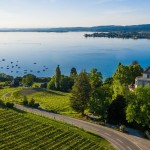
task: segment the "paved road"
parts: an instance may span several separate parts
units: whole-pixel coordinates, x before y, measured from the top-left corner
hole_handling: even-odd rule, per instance
[[[84,129],[88,131],[90,131],[97,134],[106,139],[110,142],[112,143],[112,145],[118,149],[123,150],[150,150],[150,141],[137,137],[119,132],[109,128],[91,123],[73,118],[68,117],[61,115],[48,112],[44,111],[45,110],[40,110],[23,106],[21,105],[15,104],[15,107],[18,109],[26,111],[39,115],[44,116],[49,118],[53,118],[57,120],[65,122],[73,125]]]

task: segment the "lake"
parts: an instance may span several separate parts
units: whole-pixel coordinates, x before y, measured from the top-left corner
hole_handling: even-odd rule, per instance
[[[0,71],[14,76],[23,76],[25,71],[27,73],[32,73],[40,77],[45,76],[52,76],[55,72],[55,67],[59,64],[63,74],[69,75],[71,67],[76,67],[78,73],[84,69],[89,72],[92,68],[96,68],[102,72],[104,78],[111,76],[115,71],[119,62],[120,62],[126,65],[131,64],[133,60],[137,60],[144,68],[150,65],[150,40],[142,39],[137,40],[129,39],[120,39],[98,38],[86,38],[82,35],[86,34],[82,32],[54,33],[32,33],[28,32],[14,33],[12,32],[4,33],[0,32]]]

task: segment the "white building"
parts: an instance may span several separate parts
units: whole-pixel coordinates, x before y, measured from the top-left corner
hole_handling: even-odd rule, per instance
[[[149,67],[143,72],[143,76],[137,77],[135,80],[135,88],[137,88],[139,86],[143,86],[143,87],[147,85],[150,86],[150,67]]]

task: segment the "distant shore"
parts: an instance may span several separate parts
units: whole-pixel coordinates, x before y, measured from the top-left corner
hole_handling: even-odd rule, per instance
[[[0,28],[0,32],[150,32],[150,24],[140,24],[142,25],[137,25],[121,26],[111,25],[101,26],[85,27],[63,27],[47,28]]]
[[[98,33],[87,34],[83,35],[87,38],[90,37],[97,38],[95,37],[100,37],[115,38],[130,39],[150,39],[150,32],[107,32],[109,33],[103,32],[96,32]]]

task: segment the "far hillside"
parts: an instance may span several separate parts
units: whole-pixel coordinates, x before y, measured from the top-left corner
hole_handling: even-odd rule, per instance
[[[52,28],[23,28],[25,29],[21,28],[17,28],[13,29],[9,28],[10,29],[6,28],[2,28],[1,27],[0,32],[109,32],[116,31],[133,32],[138,32],[147,31],[145,32],[149,31],[150,33],[150,24],[145,24],[141,25],[137,25],[121,26],[110,25],[102,26],[86,27],[68,27]]]

